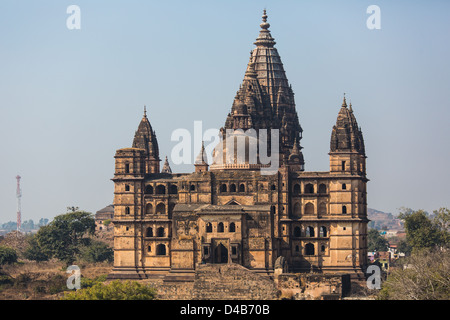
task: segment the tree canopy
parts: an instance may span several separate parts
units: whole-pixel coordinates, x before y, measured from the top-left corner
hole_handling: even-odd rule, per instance
[[[380,235],[378,231],[375,229],[369,229],[368,234],[368,250],[371,251],[387,251],[388,249],[388,241]]]
[[[29,242],[30,246],[25,254],[27,258],[39,261],[46,260],[53,257],[70,264],[75,260],[75,256],[79,253],[81,247],[89,244],[90,240],[87,236],[95,233],[95,221],[91,213],[82,211],[73,211],[68,213],[57,216],[48,225],[41,227],[35,236]]]
[[[433,219],[429,218],[427,213],[423,210],[414,211],[407,208],[403,208],[399,216],[404,222],[406,234],[406,244],[414,251],[419,251],[425,249],[431,249],[437,246],[439,247],[448,246],[448,218],[449,214],[448,209],[440,209],[440,216]]]

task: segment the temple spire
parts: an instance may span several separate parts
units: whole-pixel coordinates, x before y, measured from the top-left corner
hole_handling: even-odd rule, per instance
[[[204,141],[202,141],[202,145],[201,150],[199,154],[196,159],[195,163],[194,164],[195,168],[195,172],[201,172],[208,171],[208,168],[209,166],[207,162],[207,157],[204,145]]]
[[[270,25],[267,21],[268,17],[266,13],[266,9],[264,9],[262,19],[263,22],[260,25],[261,28],[260,33],[254,44],[258,46],[269,47],[273,47],[276,43],[270,33],[269,29]]]
[[[134,148],[139,148],[145,150],[146,173],[159,173],[160,168],[159,165],[160,160],[159,157],[159,149],[157,140],[155,132],[153,130],[146,113],[146,108],[144,105],[144,114],[136,132],[134,138],[132,146]]]
[[[169,164],[167,155],[165,158],[165,163],[164,161],[163,167],[161,171],[161,173],[166,173],[171,174],[172,172],[172,171]]]
[[[343,101],[342,106],[343,107],[347,107],[346,98],[346,93],[344,93]]]

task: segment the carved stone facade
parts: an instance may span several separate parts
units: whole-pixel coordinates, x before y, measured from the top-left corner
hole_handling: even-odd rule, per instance
[[[365,149],[362,134],[352,110],[344,98],[336,124],[332,130],[330,149],[330,170],[326,172],[304,172],[304,161],[300,143],[302,132],[295,107],[293,90],[287,79],[273,39],[268,29],[267,16],[264,11],[260,34],[255,43],[244,78],[222,130],[224,142],[227,138],[225,130],[267,129],[279,131],[279,169],[272,175],[262,174],[260,162],[250,164],[247,158],[242,163],[222,164],[214,162],[209,167],[203,146],[195,165],[195,172],[187,174],[173,173],[167,160],[161,171],[158,144],[155,134],[145,113],[136,133],[132,148],[118,149],[115,156],[114,195],[115,260],[112,278],[156,278],[189,280],[200,264],[236,263],[256,272],[273,275],[275,263],[282,256],[283,263],[290,272],[346,273],[362,278],[367,261],[367,217]],[[226,151],[225,147],[219,147],[215,150]]]

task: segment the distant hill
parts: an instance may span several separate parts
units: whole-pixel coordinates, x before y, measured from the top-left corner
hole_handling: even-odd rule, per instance
[[[368,219],[372,221],[369,222],[369,227],[380,230],[403,230],[403,225],[401,221],[395,217],[390,213],[386,213],[375,209],[368,208]]]

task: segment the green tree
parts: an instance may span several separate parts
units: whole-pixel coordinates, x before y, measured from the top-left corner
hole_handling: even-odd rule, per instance
[[[72,292],[66,293],[62,299],[65,300],[153,300],[156,296],[156,290],[150,286],[141,284],[135,281],[121,281],[117,280],[107,284],[97,283],[90,287]]]
[[[412,249],[408,244],[408,242],[404,240],[402,240],[398,242],[397,248],[398,252],[405,253],[407,255],[409,255],[411,253]]]
[[[434,211],[434,215],[435,215],[433,222],[436,226],[440,235],[441,241],[441,246],[448,247],[450,246],[450,210],[447,208],[441,208],[438,210]]]
[[[50,219],[45,218],[41,218],[39,221],[39,225],[38,223],[39,226],[44,226],[48,224],[49,220]]]
[[[86,247],[81,250],[81,255],[82,259],[88,262],[101,262],[105,261],[112,262],[114,258],[114,253],[112,248],[106,244],[102,242],[98,241],[93,241],[90,245]]]
[[[11,248],[0,246],[0,265],[11,264],[17,262],[17,254],[15,250]]]
[[[378,231],[375,229],[369,229],[368,234],[368,250],[371,251],[387,251],[388,249],[388,241],[380,235]]]
[[[31,219],[29,220],[27,220],[22,223],[21,228],[24,230],[33,230],[35,227],[34,221]]]
[[[412,251],[426,249],[430,249],[435,247],[441,245],[441,235],[438,228],[434,222],[429,218],[427,213],[422,210],[414,211],[410,209],[403,209],[399,216],[400,219],[404,220],[404,222],[406,233],[406,239],[407,243],[412,249]]]
[[[86,236],[94,234],[95,228],[95,222],[91,213],[80,211],[76,211],[60,215],[54,218],[47,226],[41,227],[35,236],[35,240],[31,242],[30,250],[37,250],[40,257],[54,257],[65,262],[69,265],[75,260],[75,256],[79,253],[81,248],[89,244],[91,240]]]
[[[39,262],[44,261],[48,261],[50,258],[50,254],[48,251],[44,252],[42,248],[39,245],[37,241],[37,236],[31,236],[28,240],[28,247],[25,249],[24,254],[24,258],[30,260],[36,261]]]

